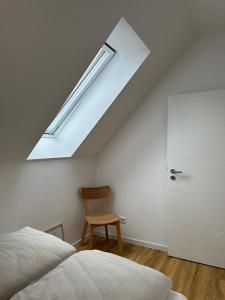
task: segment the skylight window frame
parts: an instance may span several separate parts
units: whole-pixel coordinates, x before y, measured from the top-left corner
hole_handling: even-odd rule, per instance
[[[74,88],[65,102],[53,120],[44,133],[42,137],[56,137],[65,124],[69,119],[71,115],[75,112],[79,105],[82,103],[83,97],[95,80],[106,66],[115,54],[116,52],[111,46],[105,43],[98,52],[97,54]]]

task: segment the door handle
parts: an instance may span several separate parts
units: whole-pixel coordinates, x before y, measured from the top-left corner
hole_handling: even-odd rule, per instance
[[[181,171],[177,171],[174,169],[170,169],[170,173],[175,174],[180,173],[184,173]]]

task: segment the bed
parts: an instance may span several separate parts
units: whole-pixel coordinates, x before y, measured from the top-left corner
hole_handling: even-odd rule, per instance
[[[87,250],[76,253],[75,248],[55,237],[31,228],[27,227],[19,231],[6,235],[0,237],[0,299],[5,300],[9,299],[14,300],[58,300],[62,299],[73,300],[122,300],[126,299],[131,300],[185,300],[186,298],[182,295],[171,291],[171,280],[163,274],[153,269],[144,266],[119,256],[96,250]]]

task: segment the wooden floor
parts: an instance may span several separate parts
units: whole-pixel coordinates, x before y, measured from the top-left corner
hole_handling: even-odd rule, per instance
[[[169,257],[167,253],[140,246],[124,243],[123,244],[123,256],[134,261],[158,270],[165,274],[172,279],[173,283],[172,289],[185,295],[190,300],[225,300],[225,270],[204,265],[180,259]],[[117,245],[116,240],[109,240],[108,244],[104,239],[95,236],[95,248],[100,250],[118,254]],[[79,252],[80,251],[88,249],[88,245],[86,243],[85,245],[77,247]]]

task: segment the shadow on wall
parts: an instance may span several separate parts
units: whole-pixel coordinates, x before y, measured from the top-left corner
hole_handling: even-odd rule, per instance
[[[78,192],[79,187],[83,185],[93,185],[93,161],[90,159],[70,159],[63,160],[40,161],[17,163],[7,163],[1,164],[0,173],[1,192],[0,209],[0,226],[1,232],[9,232],[27,225],[39,229],[44,230],[60,222],[64,224],[65,239],[70,242],[74,242],[80,238],[82,218],[81,201]]]

